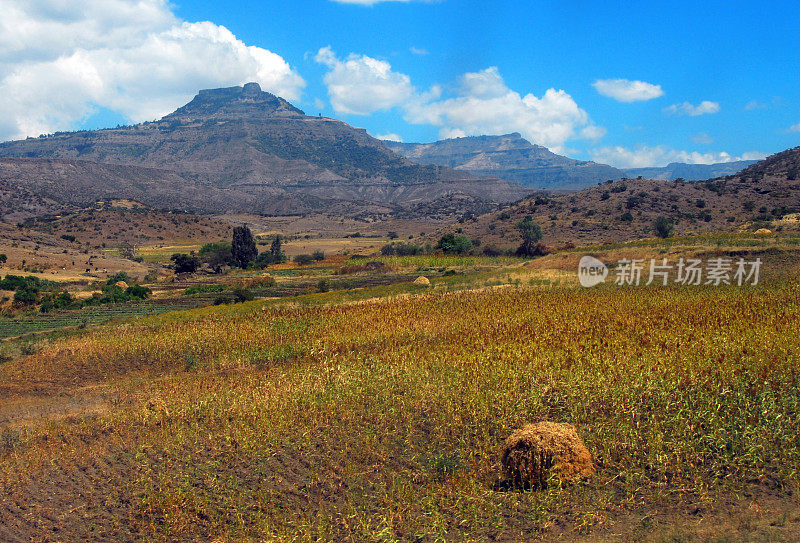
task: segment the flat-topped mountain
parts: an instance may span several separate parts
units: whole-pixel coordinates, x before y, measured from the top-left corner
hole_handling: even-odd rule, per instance
[[[0,156],[29,159],[14,165],[20,175],[0,174],[7,186],[19,186],[33,194],[40,194],[37,177],[41,168],[53,173],[51,166],[37,164],[35,159],[85,161],[107,165],[130,166],[159,171],[165,182],[148,185],[149,200],[168,202],[170,207],[220,211],[220,202],[236,212],[270,213],[328,211],[335,206],[349,214],[378,214],[454,194],[465,194],[482,201],[511,202],[529,192],[521,186],[495,178],[480,179],[468,173],[437,165],[419,165],[395,154],[382,142],[368,135],[366,131],[329,118],[308,116],[281,98],[262,91],[256,83],[249,83],[244,86],[201,91],[192,101],[160,120],[127,127],[56,134],[0,144]],[[77,197],[70,193],[80,187],[80,198],[97,199],[129,196],[110,194],[116,185],[102,175],[86,175],[87,168],[55,168],[63,177],[52,180],[64,193],[47,192],[47,197],[70,202]],[[184,195],[207,190],[209,199],[184,199]],[[183,183],[173,183],[176,175]],[[0,167],[9,167],[7,160]]]
[[[607,165],[586,161],[579,161],[553,153],[544,147],[530,143],[517,133],[498,136],[479,136],[448,139],[425,144],[421,143],[411,143],[385,142],[392,150],[419,164],[434,164],[472,173],[479,176],[494,176],[538,190],[579,190],[609,179],[616,179],[626,176],[625,172]]]
[[[629,169],[626,172],[628,177],[636,177],[640,176],[646,179],[670,180],[683,179],[689,181],[695,181],[733,175],[754,164],[758,161],[734,161],[725,163],[703,164],[671,163],[664,167],[652,167]]]

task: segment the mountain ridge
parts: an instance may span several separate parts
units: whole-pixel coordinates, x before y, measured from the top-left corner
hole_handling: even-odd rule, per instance
[[[385,142],[389,148],[415,162],[442,165],[481,176],[490,175],[518,183],[535,190],[579,190],[609,179],[621,178],[626,175],[624,171],[610,166],[589,161],[581,161],[553,153],[545,147],[530,143],[517,132],[498,136],[483,135],[449,139],[428,143]]]
[[[308,116],[280,97],[262,91],[256,83],[249,83],[244,86],[202,90],[190,102],[157,121],[110,129],[61,133],[38,138],[0,143],[0,156],[19,159],[79,160],[100,164],[162,170],[183,179],[189,191],[224,190],[238,211],[258,213],[280,213],[285,205],[273,205],[282,200],[302,200],[305,204],[291,207],[300,213],[326,210],[329,203],[352,202],[350,213],[378,215],[452,194],[466,194],[480,201],[511,202],[530,192],[523,187],[495,178],[482,178],[441,166],[421,166],[395,154],[381,142],[360,129],[334,119]],[[181,202],[181,192],[177,184],[152,185],[155,197],[172,202]],[[36,162],[19,162],[16,167],[29,170],[19,181],[35,193]],[[106,198],[113,197],[101,180],[89,176],[80,183],[87,192],[96,184]],[[219,212],[218,207],[201,201],[202,211]],[[66,191],[71,185],[66,178],[59,182]],[[45,162],[37,167],[48,169]]]

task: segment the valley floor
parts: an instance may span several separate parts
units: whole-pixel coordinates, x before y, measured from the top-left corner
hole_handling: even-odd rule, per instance
[[[47,342],[37,351],[0,364],[0,541],[255,540],[437,541],[444,540],[770,541],[799,539],[800,407],[800,257],[795,236],[768,240],[734,237],[643,242],[569,251],[536,260],[436,257],[382,258],[396,271],[410,274],[405,281],[265,299],[161,314],[73,332]],[[577,285],[575,270],[583,250],[603,259],[736,255],[764,260],[764,279],[757,286],[600,286],[586,290]],[[516,427],[543,420],[573,423],[592,454],[598,473],[586,483],[529,491],[508,490],[501,484],[500,455],[504,441]],[[417,273],[432,277],[429,288],[409,282]]]

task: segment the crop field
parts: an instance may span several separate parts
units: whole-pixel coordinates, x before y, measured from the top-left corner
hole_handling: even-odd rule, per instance
[[[755,286],[579,287],[567,282],[534,281],[542,272],[508,262],[511,268],[434,278],[431,288],[399,283],[202,308],[130,320],[65,337],[37,353],[0,364],[0,540],[337,540],[366,541],[571,539],[705,541],[792,539],[800,535],[800,510],[797,499],[800,464],[800,319],[800,284],[782,276]],[[542,420],[573,423],[591,453],[598,473],[586,482],[531,491],[506,488],[501,482],[500,457],[504,441],[516,427]],[[510,274],[534,273],[520,282]]]

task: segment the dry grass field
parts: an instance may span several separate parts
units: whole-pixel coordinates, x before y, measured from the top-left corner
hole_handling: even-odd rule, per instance
[[[800,290],[795,238],[782,238],[777,246],[744,237],[723,240],[694,238],[632,244],[627,250],[644,255],[747,251],[763,255],[764,279],[758,286],[578,287],[570,253],[533,261],[408,257],[391,265],[422,272],[435,266],[457,271],[422,288],[409,283],[271,299],[164,314],[70,334],[33,353],[0,363],[0,541],[152,540],[193,541],[309,540],[404,541],[561,539],[675,541],[793,540],[800,536],[800,509],[797,502],[799,460]],[[573,423],[591,453],[598,474],[584,483],[524,492],[503,486],[499,461],[503,443],[516,427],[543,420]],[[612,260],[627,249],[615,245],[594,253]]]

